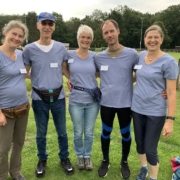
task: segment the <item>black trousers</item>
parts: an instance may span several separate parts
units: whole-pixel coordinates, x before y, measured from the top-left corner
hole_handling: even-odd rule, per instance
[[[132,112],[134,125],[135,141],[136,141],[137,149],[138,154],[146,154],[146,157],[149,164],[156,166],[159,161],[157,150],[159,140],[162,129],[164,125],[165,120],[165,116],[159,116],[161,117],[154,116],[150,116],[139,114],[135,112]]]
[[[130,151],[131,141],[130,125],[131,121],[131,109],[129,108],[113,108],[109,107],[101,106],[100,111],[102,123],[101,143],[101,146],[104,160],[109,160],[109,153],[110,139],[110,135],[112,131],[113,127],[113,123],[116,113],[118,118],[121,136],[122,136],[122,160],[126,162]]]

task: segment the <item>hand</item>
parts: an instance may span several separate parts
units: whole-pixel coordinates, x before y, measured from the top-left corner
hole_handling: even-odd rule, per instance
[[[27,78],[30,79],[31,79],[31,72],[30,70],[27,74]]]
[[[72,89],[71,80],[69,78],[67,84],[69,90],[72,91]]]
[[[169,98],[167,97],[167,93],[165,89],[164,91],[162,91],[161,95],[162,95],[164,99],[165,99]]]
[[[162,134],[164,137],[165,140],[167,138],[172,134],[173,130],[173,125],[174,121],[172,120],[167,120],[164,125],[163,129],[163,133]]]
[[[133,83],[137,82],[136,81],[136,74],[134,74],[133,77]]]
[[[0,126],[4,126],[8,123],[7,122],[6,118],[2,112],[0,112]]]

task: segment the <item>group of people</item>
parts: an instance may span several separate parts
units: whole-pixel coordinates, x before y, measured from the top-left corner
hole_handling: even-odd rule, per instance
[[[110,147],[110,137],[113,127],[113,123],[116,113],[119,121],[119,128],[122,139],[122,155],[120,160],[121,176],[126,179],[130,177],[130,169],[128,163],[128,157],[131,145],[131,135],[130,124],[133,116],[135,139],[140,162],[140,171],[135,180],[145,180],[148,173],[149,168],[150,180],[156,180],[158,176],[159,161],[157,151],[158,142],[162,131],[165,138],[169,137],[172,133],[173,129],[174,117],[176,102],[176,81],[178,74],[178,67],[175,59],[162,51],[160,47],[163,41],[164,35],[160,27],[156,25],[150,26],[146,31],[144,37],[144,43],[147,49],[139,54],[133,49],[125,47],[119,43],[118,39],[120,31],[117,21],[111,20],[107,20],[101,25],[102,35],[108,46],[106,50],[97,54],[89,50],[94,37],[92,28],[86,25],[81,25],[77,32],[78,49],[74,50],[66,50],[63,44],[52,39],[52,35],[55,29],[55,18],[51,13],[45,12],[41,12],[37,19],[37,28],[40,33],[40,37],[37,41],[25,46],[23,52],[17,49],[28,36],[28,29],[22,22],[15,20],[11,21],[4,27],[3,32],[4,38],[3,43],[0,47],[0,180],[6,180],[9,173],[13,180],[25,180],[25,177],[20,173],[21,165],[21,154],[24,142],[28,118],[29,106],[24,79],[30,71],[30,75],[32,86],[32,106],[36,127],[36,138],[38,162],[35,171],[36,177],[42,177],[45,175],[46,165],[48,161],[48,153],[46,149],[46,138],[49,116],[49,111],[51,111],[58,138],[60,164],[68,175],[74,173],[74,168],[69,160],[68,139],[66,129],[66,107],[62,76],[65,75],[68,80],[68,85],[70,90],[69,97],[69,109],[74,131],[74,149],[77,156],[77,168],[80,170],[93,170],[93,165],[91,157],[94,134],[94,128],[99,109],[102,123],[101,142],[101,146],[103,157],[98,172],[99,177],[106,177],[110,164],[110,159],[109,155]],[[100,89],[101,99],[94,98],[97,90],[98,92],[98,84],[96,78],[100,78]],[[164,89],[167,94],[167,99],[162,96]],[[11,149],[9,166],[8,163],[8,154]],[[136,82],[133,92],[133,82]]]

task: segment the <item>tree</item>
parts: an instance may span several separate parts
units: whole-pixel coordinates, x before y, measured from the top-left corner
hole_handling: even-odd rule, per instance
[[[169,35],[168,36],[168,32],[164,25],[165,24],[161,21],[157,21],[152,24],[159,25],[160,26],[164,34],[164,40],[162,46],[161,44],[161,48],[170,48],[171,39]]]
[[[65,23],[66,30],[65,35],[67,44],[68,43],[70,43],[70,47],[75,47],[79,46],[77,44],[77,31],[79,27],[82,23],[80,19],[78,18],[70,18],[70,20]]]
[[[33,42],[39,39],[39,32],[36,27],[37,20],[37,16],[36,12],[31,11],[33,12],[28,12],[28,13],[27,15],[23,14],[22,16],[23,20],[24,23],[25,21],[25,17],[26,19],[26,24],[29,30],[28,44],[29,43]]]
[[[100,10],[99,9],[95,9],[90,17],[92,21],[98,20],[96,21],[102,22],[107,19],[108,15],[106,12],[104,13]]]
[[[173,47],[180,45],[180,4],[178,5],[174,5],[170,6],[165,10],[155,15],[157,15],[159,19],[159,20],[163,22],[172,40],[172,41],[170,45],[171,48],[175,48]]]
[[[65,37],[66,30],[65,23],[63,19],[63,16],[62,15],[55,12],[52,13],[55,18],[55,23],[56,21],[55,26],[55,30],[52,36],[53,39],[57,41],[63,42],[67,42],[66,39],[66,35]]]

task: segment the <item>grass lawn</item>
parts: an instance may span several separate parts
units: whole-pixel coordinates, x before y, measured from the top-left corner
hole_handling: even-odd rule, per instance
[[[101,121],[99,115],[96,122],[94,137],[94,142],[93,146],[92,159],[94,167],[93,171],[84,171],[86,170],[79,171],[76,166],[76,156],[73,149],[73,133],[72,124],[68,110],[68,92],[65,79],[64,86],[66,91],[67,113],[67,130],[69,141],[69,147],[70,157],[71,161],[75,168],[75,175],[67,176],[62,168],[59,163],[58,152],[57,137],[52,118],[51,115],[49,121],[49,126],[47,136],[47,150],[49,154],[45,177],[42,179],[47,180],[94,180],[103,179],[98,177],[97,172],[99,166],[101,162],[102,158],[100,139],[101,129]],[[177,156],[180,156],[180,135],[179,131],[180,123],[180,90],[177,93],[177,98],[176,119],[174,123],[174,131],[171,137],[166,140],[161,137],[158,149],[160,161],[160,167],[158,180],[170,180],[172,175],[171,164],[170,159]],[[32,109],[31,107],[30,111],[26,137],[25,144],[22,155],[23,156],[22,173],[26,178],[28,180],[35,180],[37,179],[34,174],[38,159],[36,155],[37,153],[35,136],[36,132],[34,119]],[[114,128],[111,137],[110,160],[111,166],[108,172],[107,180],[117,180],[122,179],[120,176],[120,169],[119,165],[121,157],[121,137],[119,131],[119,127],[118,122],[116,117],[114,123]],[[135,180],[137,175],[139,171],[140,165],[137,157],[135,143],[134,138],[133,127],[131,128],[132,136],[132,142],[131,151],[129,157],[129,163],[131,171],[131,175],[130,180]],[[168,53],[172,55],[177,59],[180,59],[180,53]],[[29,88],[29,84],[28,80],[26,80]],[[10,180],[10,178],[7,179]]]

